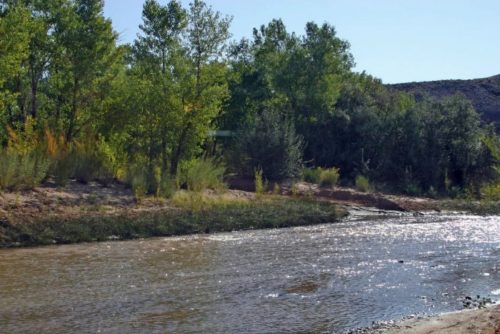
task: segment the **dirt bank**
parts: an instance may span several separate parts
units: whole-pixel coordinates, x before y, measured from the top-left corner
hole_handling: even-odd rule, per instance
[[[440,211],[439,201],[427,198],[420,198],[403,196],[389,195],[376,192],[372,193],[365,192],[361,192],[351,188],[341,187],[337,186],[333,188],[320,187],[314,184],[304,182],[300,182],[293,185],[284,185],[283,189],[284,193],[290,195],[294,194],[307,197],[312,197],[348,206],[358,206],[376,208],[381,210],[402,211],[412,211],[416,212],[427,211]]]
[[[274,228],[310,225],[334,222],[346,215],[346,211],[331,203],[280,196],[268,196],[258,197],[253,193],[236,190],[229,190],[222,193],[211,192],[199,193],[178,192],[172,200],[149,197],[137,202],[130,190],[119,184],[113,184],[105,187],[97,183],[81,184],[75,181],[62,188],[46,185],[30,191],[5,193],[0,195],[0,247],[27,246],[138,238],[145,237],[220,232],[249,229]]]
[[[372,333],[395,334],[486,334],[500,334],[500,305],[495,305],[483,309],[475,310],[467,310],[420,319],[412,319],[403,321],[391,328],[381,331],[372,332]]]

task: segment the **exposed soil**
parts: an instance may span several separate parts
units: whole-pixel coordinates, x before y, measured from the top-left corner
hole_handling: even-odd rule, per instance
[[[486,308],[477,310],[468,310],[440,315],[428,318],[414,319],[406,320],[396,324],[387,329],[375,330],[367,333],[378,334],[461,334],[500,334],[500,304]]]
[[[314,184],[303,182],[293,184],[293,190],[291,185],[283,185],[283,192],[292,196],[292,194],[309,197],[314,197],[320,200],[325,200],[347,206],[359,206],[371,208],[376,208],[380,210],[401,211],[412,211],[416,212],[427,211],[440,211],[439,206],[439,202],[433,199],[391,195],[379,193],[370,193],[357,191],[353,189],[344,187],[324,188]]]
[[[92,213],[98,213],[102,215],[117,214],[125,211],[130,214],[146,211],[162,210],[172,208],[168,201],[151,197],[147,197],[138,203],[135,199],[131,190],[119,183],[115,183],[104,186],[94,181],[84,185],[76,181],[71,181],[64,187],[57,187],[49,183],[29,191],[0,193],[0,217],[11,216],[30,218],[35,218],[45,215],[52,215],[69,217]],[[281,188],[282,195],[317,199],[334,203],[347,207],[369,207],[381,210],[406,211],[424,211],[439,210],[438,201],[428,199],[360,192],[352,189],[338,187],[332,188],[322,188],[312,184],[301,182],[295,184],[292,192],[292,185],[283,184]],[[228,198],[247,199],[253,199],[255,194],[249,191],[234,189],[228,189],[223,196]]]
[[[129,214],[138,214],[143,211],[153,211],[157,210],[174,209],[168,201],[148,196],[139,202],[135,199],[131,189],[119,183],[115,183],[104,186],[96,182],[85,184],[73,180],[63,187],[57,187],[49,183],[28,191],[0,193],[0,218],[7,216],[34,218],[46,215],[70,217],[79,216],[83,214],[96,213],[100,215],[110,215],[125,212]],[[251,199],[256,196],[252,193],[236,190],[229,190],[221,196],[234,199]]]
[[[254,193],[237,190],[228,190],[224,192],[207,191],[203,194],[180,193],[172,200],[149,197],[136,201],[131,190],[118,183],[104,186],[97,183],[81,184],[73,180],[66,187],[58,188],[49,183],[29,191],[15,192],[0,194],[0,247],[31,246],[109,240],[144,238],[154,236],[167,236],[200,233],[210,233],[249,229],[277,228],[329,223],[335,222],[347,214],[346,210],[336,205],[286,196],[271,196],[257,197]]]

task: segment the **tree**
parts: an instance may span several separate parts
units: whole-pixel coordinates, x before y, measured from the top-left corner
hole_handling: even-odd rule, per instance
[[[103,16],[103,0],[76,0],[67,6],[60,8],[57,18],[55,32],[54,32],[57,45],[61,48],[62,54],[54,63],[54,69],[53,84],[58,87],[57,98],[57,109],[63,111],[62,124],[66,138],[70,141],[86,126],[90,126],[98,115],[105,87],[114,76],[115,64],[120,61],[121,51],[116,45],[117,36],[113,29],[110,21]]]
[[[282,180],[288,178],[294,178],[300,176],[303,164],[302,160],[303,142],[301,137],[296,134],[294,126],[290,119],[286,118],[281,111],[279,105],[271,109],[266,110],[256,118],[251,124],[247,125],[237,132],[231,151],[230,158],[232,165],[239,171],[242,176],[253,177],[255,171],[261,169],[265,178],[269,180]]]
[[[2,11],[0,15],[0,127],[0,142],[5,142],[6,138],[5,127],[16,120],[16,110],[15,99],[19,95],[19,91],[12,86],[12,82],[17,80],[23,73],[22,63],[27,59],[28,55],[30,35],[29,27],[30,21],[28,10],[23,6],[7,7],[2,2]]]
[[[182,116],[181,127],[175,140],[170,169],[171,174],[175,174],[180,160],[184,157],[188,157],[195,152],[194,149],[205,140],[214,124],[214,120],[222,112],[222,106],[228,95],[225,63],[220,59],[226,46],[226,42],[230,36],[229,29],[231,18],[222,16],[219,12],[215,12],[202,1],[195,0],[190,5],[189,9],[186,47],[190,58],[187,70],[183,75],[182,86],[182,100],[184,112]]]
[[[184,9],[177,1],[170,1],[165,7],[153,0],[149,0],[144,4],[141,34],[135,42],[132,51],[131,67],[128,73],[130,85],[135,86],[134,101],[129,105],[130,135],[136,140],[135,151],[145,157],[150,168],[157,164],[165,171],[175,174],[180,161],[194,156],[200,152],[201,146],[208,136],[214,125],[214,119],[221,113],[223,103],[227,96],[227,69],[222,57],[227,39],[230,19],[213,10],[201,1],[196,1],[191,4],[189,10]]]

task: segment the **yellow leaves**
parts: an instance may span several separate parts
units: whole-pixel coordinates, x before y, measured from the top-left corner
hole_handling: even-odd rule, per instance
[[[9,147],[15,145],[19,142],[19,138],[15,131],[9,126],[7,126],[7,128]]]
[[[195,109],[195,105],[191,103],[188,103],[183,106],[183,108],[185,113],[192,113]]]
[[[7,127],[8,140],[7,149],[19,153],[27,153],[34,150],[38,147],[40,141],[39,136],[36,132],[34,127],[35,121],[30,117],[28,117],[23,125],[24,129],[22,131],[16,132],[12,127],[8,126]]]
[[[65,138],[62,134],[58,137],[52,133],[50,129],[46,127],[45,130],[45,137],[47,148],[47,152],[50,157],[54,159],[59,158],[65,155],[68,151],[68,146]]]

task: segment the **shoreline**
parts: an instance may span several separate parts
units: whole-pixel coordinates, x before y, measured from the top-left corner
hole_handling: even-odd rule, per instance
[[[118,184],[105,187],[97,184],[82,185],[75,182],[65,188],[39,187],[34,190],[20,193],[5,193],[0,196],[0,248],[41,246],[46,245],[115,240],[126,240],[151,237],[159,237],[234,231],[239,230],[277,228],[313,225],[337,222],[348,214],[346,210],[336,204],[307,199],[300,199],[276,195],[257,196],[253,193],[231,190],[220,193],[213,192],[193,193],[182,191],[172,199],[145,198],[138,202],[134,198],[130,190]]]
[[[500,304],[496,303],[477,309],[468,309],[457,311],[448,312],[431,316],[411,318],[393,322],[377,324],[371,327],[358,329],[348,332],[351,334],[500,334]]]
[[[222,192],[208,191],[201,193],[191,193],[181,190],[171,199],[148,197],[137,200],[130,189],[119,183],[112,183],[105,186],[95,182],[84,184],[72,180],[64,188],[48,184],[26,191],[0,193],[0,248],[115,240],[125,240],[161,236],[170,236],[203,233],[224,232],[237,230],[275,228],[313,225],[336,222],[349,215],[391,215],[406,214],[421,215],[425,212],[442,212],[458,209],[446,202],[425,198],[416,198],[378,193],[364,193],[348,188],[323,188],[304,182],[283,186],[280,194],[266,194],[258,195],[253,192],[236,189],[228,189]]]

